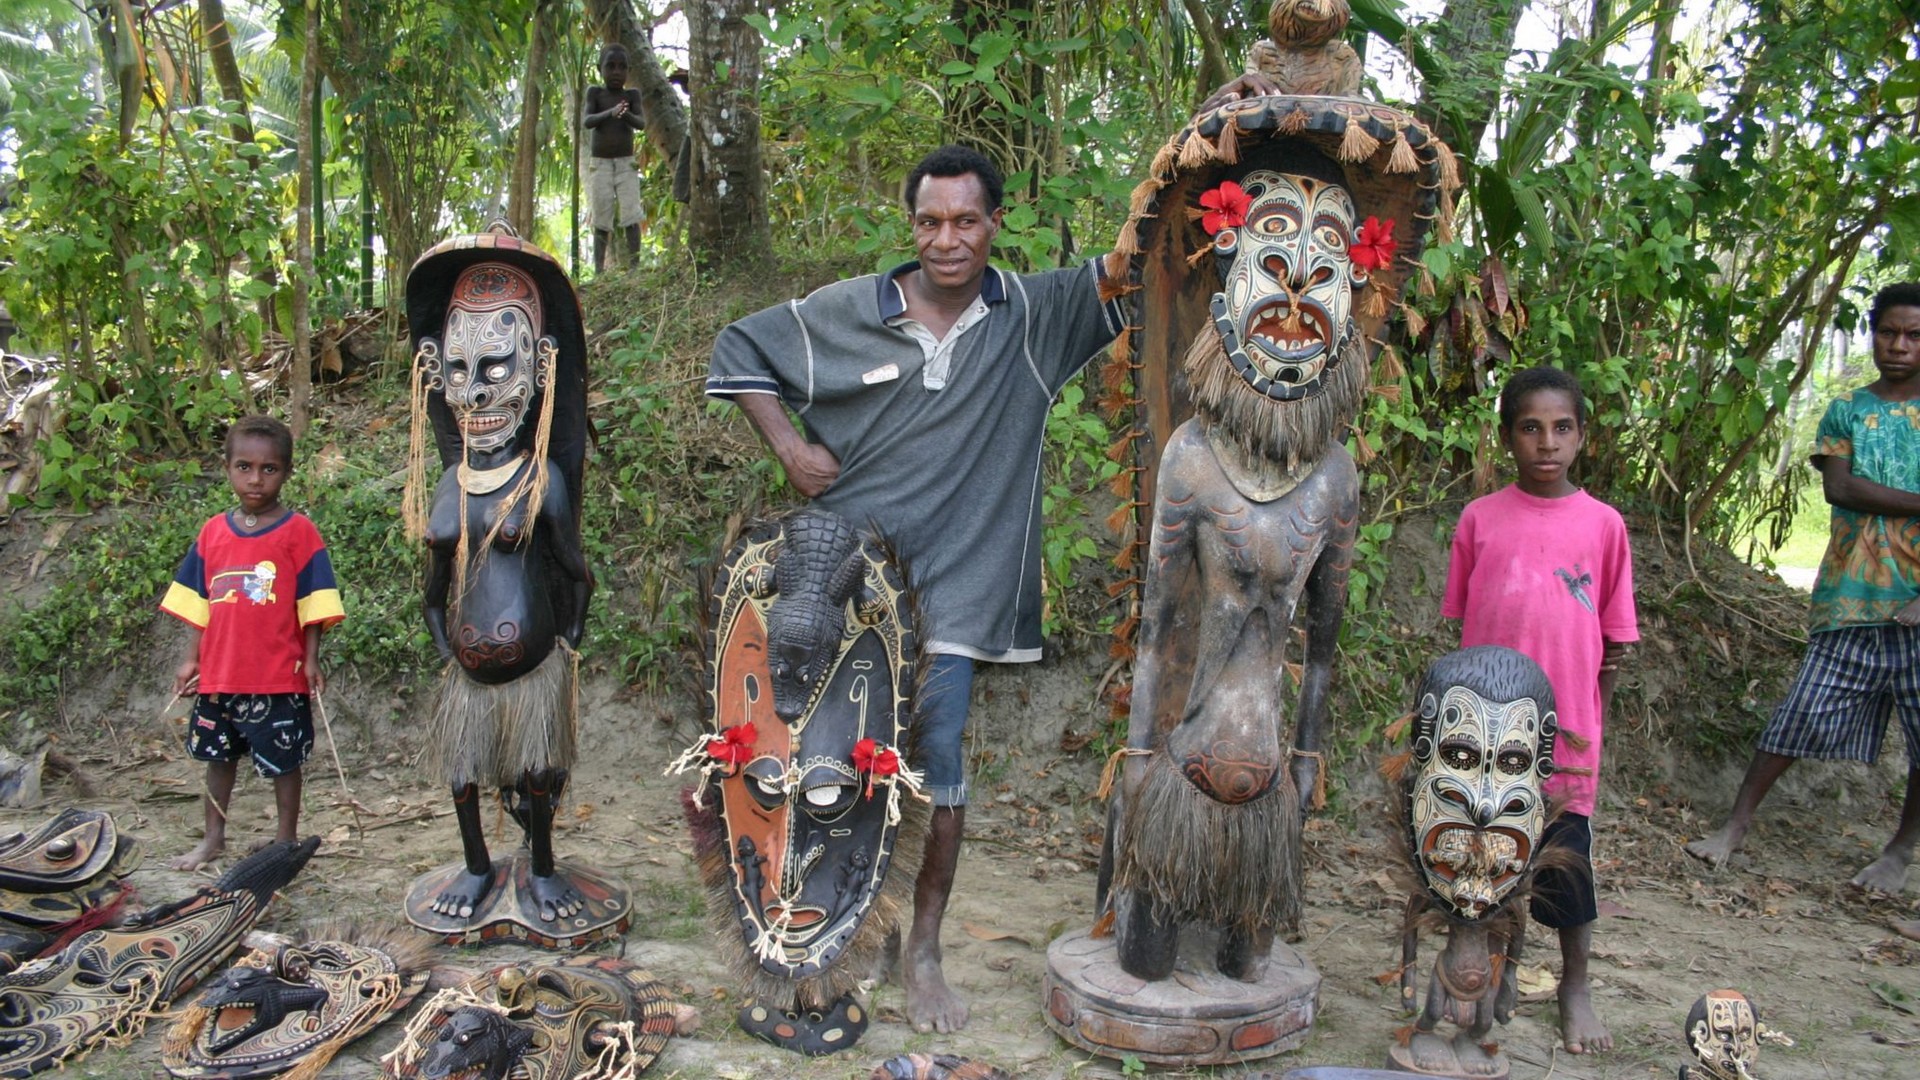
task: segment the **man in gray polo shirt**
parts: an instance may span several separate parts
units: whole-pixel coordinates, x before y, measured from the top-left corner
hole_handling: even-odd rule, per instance
[[[1041,658],[1041,450],[1046,418],[1054,397],[1124,326],[1117,301],[1104,300],[1100,261],[1031,276],[1007,273],[987,265],[1001,223],[1003,184],[997,167],[974,150],[948,145],[928,155],[906,179],[905,197],[918,259],[889,272],[836,282],[806,297],[751,315],[724,329],[715,343],[706,393],[733,401],[745,412],[801,494],[858,524],[873,523],[902,553],[925,616],[922,639],[936,659],[924,690],[926,787],[936,807],[915,892],[915,912],[902,967],[909,1018],[920,1031],[952,1032],[965,1024],[969,1010],[944,980],[939,933],[958,860],[966,800],[963,733],[975,661],[1028,662]],[[806,434],[795,431],[786,410],[798,415]]]

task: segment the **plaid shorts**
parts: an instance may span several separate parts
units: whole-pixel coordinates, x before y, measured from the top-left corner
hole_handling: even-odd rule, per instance
[[[299,770],[315,745],[309,695],[302,693],[275,693],[271,694],[199,694],[187,722],[186,749],[192,759],[208,762],[233,761],[250,754],[258,776],[272,778]]]
[[[1906,743],[1909,769],[1920,769],[1920,627],[1882,624],[1814,632],[1795,682],[1758,742],[1758,750],[1793,758],[1842,759],[1873,763],[1881,750],[1890,714],[1897,714]]]

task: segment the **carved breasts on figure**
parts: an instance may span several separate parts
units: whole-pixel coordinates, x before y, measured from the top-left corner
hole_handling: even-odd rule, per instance
[[[852,1046],[868,1024],[864,1003],[853,991],[871,973],[914,880],[929,812],[912,763],[912,716],[920,659],[913,608],[899,563],[880,542],[831,513],[807,509],[752,527],[719,564],[709,612],[709,730],[669,770],[700,775],[686,805],[721,947],[752,997],[737,1019],[747,1032],[803,1054],[825,1054]]]
[[[1403,930],[1402,999],[1409,1012],[1416,1008],[1418,937],[1423,925],[1445,929],[1446,943],[1431,972],[1426,999],[1410,1032],[1391,1047],[1389,1064],[1402,1070],[1441,1076],[1496,1078],[1507,1076],[1510,1063],[1488,1038],[1493,1024],[1510,1020],[1516,998],[1518,961],[1526,924],[1523,898],[1542,857],[1541,840],[1548,817],[1543,785],[1552,772],[1557,728],[1553,690],[1544,672],[1527,656],[1505,647],[1481,646],[1449,653],[1431,665],[1416,694],[1409,752],[1388,762],[1387,774],[1398,778],[1401,797],[1396,813],[1413,875]],[[1451,1040],[1435,1032],[1443,1019],[1458,1028]]]
[[[1455,166],[1450,152],[1413,116],[1363,101],[1290,92],[1235,100],[1198,115],[1157,154],[1107,264],[1108,278],[1134,299],[1133,327],[1117,343],[1107,380],[1133,408],[1134,535],[1121,562],[1143,581],[1137,633],[1128,743],[1110,806],[1099,906],[1111,917],[1120,980],[1095,973],[1107,958],[1099,938],[1063,938],[1051,965],[1048,1015],[1058,1031],[1089,1049],[1133,1054],[1148,1062],[1191,1065],[1237,1061],[1282,1051],[1304,1039],[1319,975],[1275,934],[1293,930],[1301,909],[1301,816],[1318,801],[1328,690],[1356,531],[1360,490],[1356,465],[1342,444],[1369,388],[1382,336],[1431,226],[1445,217]],[[1209,963],[1188,966],[1233,983],[1186,1001],[1169,985],[1152,1002],[1111,992],[1130,980],[1166,981],[1176,966],[1181,926],[1195,923],[1219,932]],[[1219,1000],[1252,1001],[1260,1004],[1226,1022]],[[1136,1024],[1140,1046],[1113,1034]]]
[[[486,233],[450,237],[421,256],[407,278],[407,310],[415,352],[413,447],[407,501],[407,523],[430,555],[423,612],[434,642],[445,662],[427,742],[454,795],[464,860],[418,879],[406,900],[407,916],[416,925],[456,943],[516,938],[551,947],[566,947],[622,933],[629,915],[619,886],[587,870],[555,863],[551,827],[575,754],[577,646],[593,584],[580,544],[581,478],[586,438],[585,344],[578,296],[553,257],[496,225]],[[529,839],[525,851],[496,862],[483,841],[479,800],[480,785],[493,786]],[[436,456],[426,450],[429,425]]]

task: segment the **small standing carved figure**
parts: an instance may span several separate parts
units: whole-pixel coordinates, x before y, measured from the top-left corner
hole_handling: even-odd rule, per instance
[[[616,887],[588,872],[555,864],[551,828],[575,753],[577,646],[593,584],[580,541],[581,477],[585,438],[585,350],[578,299],[553,257],[497,226],[485,234],[450,238],[424,254],[409,273],[406,304],[416,353],[413,472],[407,503],[409,525],[430,553],[423,612],[435,645],[446,662],[427,742],[452,789],[465,859],[418,880],[406,903],[410,921],[454,941],[520,938],[559,947],[624,930],[626,905]],[[527,857],[496,865],[484,844],[478,790],[482,783],[499,785],[503,802],[527,835]],[[430,419],[443,472],[427,497],[425,430]]]
[[[1552,774],[1557,725],[1553,687],[1540,667],[1521,652],[1498,646],[1481,646],[1449,653],[1432,664],[1418,689],[1409,752],[1389,761],[1384,771],[1399,782],[1401,834],[1417,884],[1409,890],[1402,944],[1401,994],[1408,1010],[1415,1008],[1419,932],[1423,925],[1445,927],[1448,939],[1431,973],[1424,1009],[1388,1055],[1390,1067],[1430,1075],[1466,1078],[1503,1078],[1510,1072],[1508,1059],[1488,1039],[1493,1023],[1510,1021],[1517,994],[1516,973],[1528,915],[1521,899],[1542,856],[1541,841],[1548,815],[1543,783]],[[1435,1032],[1443,1019],[1460,1029],[1450,1040]]]
[[[1686,1019],[1685,1033],[1689,1049],[1698,1064],[1682,1065],[1678,1071],[1679,1080],[1758,1080],[1754,1071],[1762,1041],[1776,1041],[1788,1046],[1794,1045],[1792,1038],[1768,1028],[1759,1020],[1757,1010],[1741,992],[1729,988],[1709,991],[1693,1004]]]

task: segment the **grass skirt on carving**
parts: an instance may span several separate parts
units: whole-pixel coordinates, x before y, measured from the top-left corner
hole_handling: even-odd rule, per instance
[[[553,651],[530,674],[503,684],[484,684],[471,679],[457,663],[449,663],[444,670],[428,734],[429,765],[455,787],[478,782],[511,787],[524,773],[571,767],[576,757],[577,695],[577,654],[562,640],[556,640]]]

